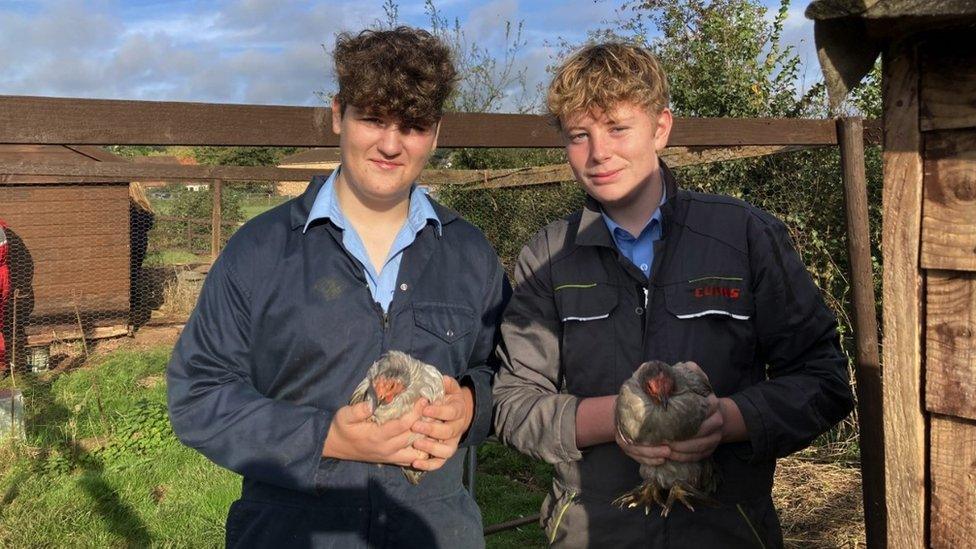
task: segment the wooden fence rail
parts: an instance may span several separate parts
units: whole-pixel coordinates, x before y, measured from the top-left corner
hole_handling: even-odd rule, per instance
[[[0,143],[11,144],[278,146],[317,147],[338,146],[338,138],[331,130],[331,110],[323,107],[266,106],[252,105],[0,96]],[[809,119],[677,118],[670,139],[671,146],[701,146],[794,145],[817,146],[838,144],[833,120]],[[441,147],[562,147],[562,138],[545,117],[537,115],[463,113],[449,113],[444,117],[438,142]]]

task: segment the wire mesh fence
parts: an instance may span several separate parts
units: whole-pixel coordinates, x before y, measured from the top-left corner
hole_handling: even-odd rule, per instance
[[[149,322],[181,323],[191,312],[211,261],[215,235],[218,248],[248,219],[291,198],[275,194],[275,185],[226,183],[220,197],[220,230],[214,233],[214,188],[171,184],[145,189],[137,183],[97,183],[0,185],[0,220],[5,220],[7,285],[1,298],[6,369],[12,362],[20,370],[41,370],[58,365],[58,346],[85,338],[111,337],[133,332]],[[741,151],[679,151],[670,158],[683,188],[735,195],[775,214],[788,225],[798,249],[839,320],[842,333],[851,334],[842,180],[834,147],[750,158]],[[544,225],[581,207],[585,195],[573,181],[517,186],[508,181],[504,187],[432,184],[430,194],[480,228],[494,246],[510,276],[521,246]],[[880,171],[878,150],[868,149],[869,172],[876,180]],[[875,181],[871,203],[875,220],[880,219],[880,185]]]

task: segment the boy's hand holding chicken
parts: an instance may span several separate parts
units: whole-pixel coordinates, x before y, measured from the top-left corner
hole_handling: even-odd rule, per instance
[[[438,469],[456,452],[459,441],[470,425],[473,413],[473,396],[470,389],[460,387],[455,379],[440,374],[437,369],[399,351],[389,351],[372,365],[350,399],[350,404],[337,411],[323,450],[323,456],[350,460],[399,465],[410,484],[418,484],[426,471]]]

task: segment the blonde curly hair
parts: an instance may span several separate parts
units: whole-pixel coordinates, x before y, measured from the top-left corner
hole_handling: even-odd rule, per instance
[[[561,121],[576,113],[593,111],[595,107],[603,111],[612,110],[619,102],[629,102],[644,108],[653,113],[658,113],[669,105],[669,90],[666,75],[655,56],[644,47],[624,42],[608,42],[587,46],[574,53],[558,68],[547,92],[547,106],[552,122],[561,129]]]

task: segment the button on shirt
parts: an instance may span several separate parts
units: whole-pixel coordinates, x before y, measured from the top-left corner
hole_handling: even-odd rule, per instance
[[[636,238],[609,217],[606,213],[601,211],[602,217],[610,232],[617,249],[628,259],[641,270],[645,277],[649,278],[654,256],[654,242],[661,239],[662,234],[661,221],[662,216],[660,206],[666,202],[666,190],[662,189],[662,196],[658,207]]]
[[[317,194],[304,227],[305,232],[311,223],[318,219],[327,219],[342,231],[342,245],[363,267],[367,284],[374,300],[387,312],[395,291],[403,251],[413,243],[418,233],[430,222],[434,223],[439,235],[442,230],[441,223],[424,191],[415,184],[411,190],[407,219],[396,236],[381,270],[377,274],[359,235],[343,214],[335,191],[335,180],[341,168],[336,168]]]

